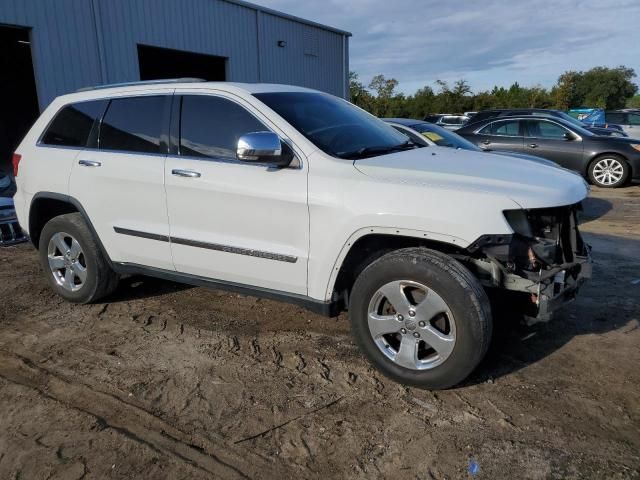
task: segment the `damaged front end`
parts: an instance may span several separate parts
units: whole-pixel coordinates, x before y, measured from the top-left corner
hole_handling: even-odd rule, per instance
[[[530,323],[550,320],[554,311],[575,298],[579,288],[592,274],[590,247],[583,240],[578,228],[577,216],[581,204],[567,206],[539,209],[504,211],[505,216],[514,233],[510,235],[483,235],[468,247],[469,256],[464,259],[485,286],[515,292],[521,301],[523,312]]]

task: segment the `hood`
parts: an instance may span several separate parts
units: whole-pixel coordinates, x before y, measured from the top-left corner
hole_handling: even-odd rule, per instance
[[[563,168],[558,164],[550,160],[540,157],[523,153],[504,151],[490,151],[492,152],[485,152],[489,154],[494,154],[522,159],[532,161],[541,164],[558,168]]]
[[[410,184],[455,191],[476,191],[486,194],[507,197],[525,209],[550,207],[574,204],[584,199],[588,193],[588,186],[581,176],[567,170],[505,155],[488,155],[483,152],[478,152],[440,147],[428,147],[354,161],[355,168],[365,175],[381,181]]]

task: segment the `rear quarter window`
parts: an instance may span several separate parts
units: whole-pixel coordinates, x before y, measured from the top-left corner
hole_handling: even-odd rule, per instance
[[[42,137],[40,143],[54,146],[85,147],[94,124],[100,117],[104,111],[106,105],[106,101],[102,100],[90,101],[71,104],[64,107],[58,112],[47,128]]]

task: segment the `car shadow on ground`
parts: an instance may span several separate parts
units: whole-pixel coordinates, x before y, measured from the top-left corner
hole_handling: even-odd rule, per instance
[[[583,211],[579,215],[580,223],[587,223],[603,217],[613,209],[613,204],[608,200],[590,196],[583,201]]]
[[[576,300],[557,312],[552,320],[528,326],[523,323],[523,317],[516,314],[503,313],[494,319],[494,332],[491,346],[484,360],[475,372],[464,382],[463,387],[486,382],[514,373],[547,357],[560,349],[575,337],[583,335],[601,334],[620,329],[635,329],[640,319],[640,240],[618,237],[611,235],[588,233],[588,240],[603,246],[608,245],[617,249],[604,251],[594,250],[594,278],[582,287]],[[636,325],[628,325],[635,321]],[[615,309],[615,315],[610,314]]]
[[[117,290],[107,298],[105,298],[104,303],[119,303],[162,296],[194,288],[194,286],[151,277],[147,277],[138,275],[127,277],[120,280]]]

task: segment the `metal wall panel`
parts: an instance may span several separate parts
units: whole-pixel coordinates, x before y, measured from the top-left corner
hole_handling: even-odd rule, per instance
[[[0,4],[0,23],[31,28],[31,46],[39,103],[41,109],[47,106],[53,98],[61,94],[73,91],[84,86],[101,83],[101,74],[96,35],[93,21],[92,4],[86,0],[3,0]]]
[[[209,0],[1,0],[0,5],[0,23],[31,28],[32,52],[40,105],[43,109],[55,96],[73,91],[84,86],[139,80],[137,45],[141,44],[227,57],[227,77],[228,81],[285,83],[306,86],[344,97],[348,64],[345,60],[345,32],[332,30],[239,1]],[[286,41],[286,47],[278,47],[278,40]]]

